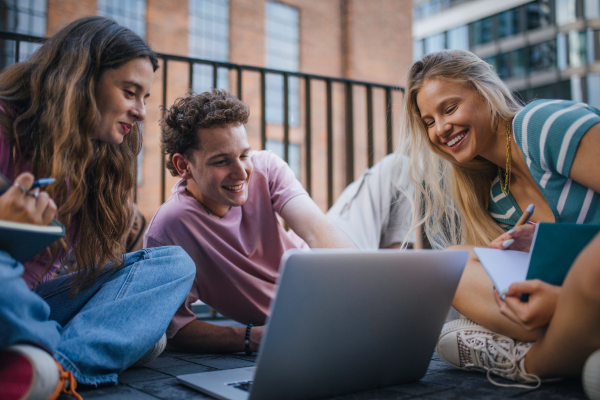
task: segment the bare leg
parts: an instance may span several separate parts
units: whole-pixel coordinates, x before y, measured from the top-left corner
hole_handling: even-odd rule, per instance
[[[465,268],[452,304],[455,309],[468,318],[477,323],[495,332],[512,338],[518,340],[528,342],[535,341],[542,337],[544,330],[530,331],[526,330],[501,314],[493,295],[493,284],[488,275],[472,250],[474,246],[454,246],[449,249],[470,251],[470,256]]]
[[[544,336],[532,346],[525,358],[525,367],[528,373],[535,374],[543,378],[580,374],[587,357],[594,351],[600,347],[600,235],[597,235],[577,258],[564,281],[555,312]]]

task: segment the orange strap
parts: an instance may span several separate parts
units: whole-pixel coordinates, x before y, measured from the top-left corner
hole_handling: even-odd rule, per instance
[[[60,364],[56,361],[59,371],[59,381],[57,386],[55,390],[49,399],[52,400],[56,399],[60,394],[61,391],[73,397],[78,400],[83,400],[83,398],[75,391],[77,383],[71,371],[65,371]]]

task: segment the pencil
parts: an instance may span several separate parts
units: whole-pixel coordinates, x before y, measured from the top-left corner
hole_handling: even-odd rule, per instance
[[[530,204],[515,225],[515,226],[519,226],[525,224],[529,221],[529,219],[533,213],[535,208],[534,204]]]

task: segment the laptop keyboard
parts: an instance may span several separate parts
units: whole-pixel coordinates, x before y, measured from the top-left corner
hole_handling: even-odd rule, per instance
[[[240,382],[233,382],[226,385],[245,391],[247,391],[249,392],[253,383],[253,381],[242,381]]]

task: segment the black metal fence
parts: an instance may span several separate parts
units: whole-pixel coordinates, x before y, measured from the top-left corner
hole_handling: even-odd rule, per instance
[[[403,93],[403,88],[395,86],[328,76],[278,70],[252,66],[159,53],[158,57],[162,60],[162,105],[167,107],[168,75],[170,63],[186,63],[189,67],[189,87],[193,87],[194,77],[194,65],[198,64],[212,66],[212,87],[217,87],[218,70],[223,68],[233,72],[237,79],[235,94],[243,100],[243,71],[254,72],[260,74],[260,132],[261,148],[265,150],[267,141],[266,94],[267,74],[281,75],[283,79],[282,101],[283,105],[283,158],[289,162],[290,125],[289,106],[289,82],[291,77],[298,78],[304,85],[304,143],[305,149],[303,167],[306,189],[310,194],[312,190],[313,167],[312,163],[313,109],[313,82],[323,82],[325,87],[327,165],[326,170],[327,192],[327,206],[331,206],[334,200],[333,185],[334,163],[334,114],[333,86],[340,85],[344,86],[345,144],[345,171],[346,185],[355,180],[354,94],[357,87],[363,87],[366,93],[365,97],[367,144],[366,155],[369,168],[374,164],[374,120],[376,114],[384,116],[386,153],[393,152],[393,119],[392,106],[394,92]],[[45,39],[37,37],[12,33],[0,32],[0,42],[4,51],[3,58],[5,67],[7,55],[6,50],[8,42],[14,42],[10,52],[14,52],[14,62],[20,61],[19,50],[22,42],[42,43]],[[374,111],[373,90],[382,90],[385,96],[384,109],[379,114]],[[161,202],[165,202],[166,182],[165,157],[161,156]]]

